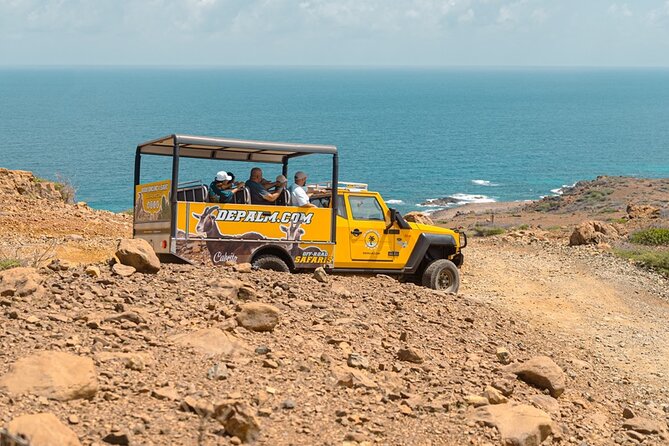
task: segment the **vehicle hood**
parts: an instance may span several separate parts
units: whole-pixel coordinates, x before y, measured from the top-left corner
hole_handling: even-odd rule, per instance
[[[410,226],[414,229],[418,230],[425,233],[439,234],[450,235],[454,235],[454,231],[450,229],[431,225],[409,222]]]

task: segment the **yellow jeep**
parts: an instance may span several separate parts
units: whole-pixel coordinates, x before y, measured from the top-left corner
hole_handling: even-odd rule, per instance
[[[163,260],[211,264],[251,263],[254,267],[289,272],[312,270],[320,266],[333,273],[382,274],[395,275],[431,288],[454,292],[459,289],[459,268],[463,262],[462,248],[466,246],[466,235],[456,230],[405,221],[398,211],[387,206],[379,193],[369,191],[366,184],[338,182],[338,152],[335,146],[281,143],[179,135],[171,135],[137,145],[135,158],[134,237],[146,239]],[[184,158],[200,158],[212,160],[239,161],[261,164],[282,164],[282,174],[288,177],[288,163],[293,158],[312,154],[325,154],[332,158],[332,178],[327,184],[314,186],[310,200],[316,207],[248,203],[248,194],[241,194],[235,203],[208,203],[207,185],[199,183],[179,183],[179,159]],[[172,157],[172,178],[157,182],[141,183],[141,160],[146,154]]]

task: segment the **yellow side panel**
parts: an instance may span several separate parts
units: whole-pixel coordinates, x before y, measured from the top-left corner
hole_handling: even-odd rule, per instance
[[[331,209],[321,208],[305,208],[285,206],[270,206],[235,204],[180,203],[178,204],[177,227],[178,233],[194,237],[210,239],[216,239],[241,236],[246,239],[260,236],[264,239],[273,240],[297,240],[307,242],[330,242],[331,226]]]

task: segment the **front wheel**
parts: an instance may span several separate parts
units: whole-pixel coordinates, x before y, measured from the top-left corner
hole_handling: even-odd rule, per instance
[[[253,266],[260,269],[272,270],[282,272],[290,272],[288,265],[280,258],[276,256],[272,255],[261,255],[253,261]]]
[[[454,293],[458,291],[460,283],[459,272],[454,263],[446,259],[438,259],[429,264],[425,270],[422,277],[422,282],[423,286],[438,290]]]

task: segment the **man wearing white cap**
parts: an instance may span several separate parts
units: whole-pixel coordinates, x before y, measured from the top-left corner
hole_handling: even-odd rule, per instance
[[[297,171],[294,176],[295,183],[290,187],[291,195],[291,203],[293,206],[306,207],[317,207],[309,201],[309,196],[304,188],[307,180],[307,175],[301,171]]]
[[[234,203],[234,194],[243,189],[245,183],[239,183],[234,189],[231,182],[232,178],[226,171],[218,171],[214,180],[209,187],[209,202],[226,203]]]

